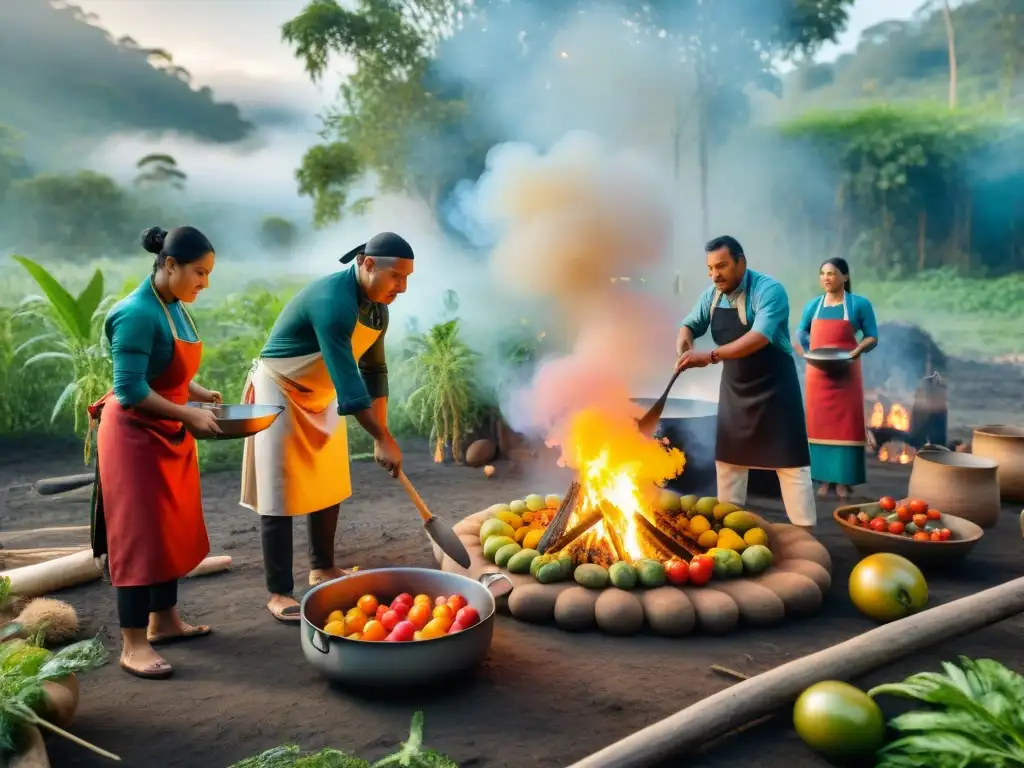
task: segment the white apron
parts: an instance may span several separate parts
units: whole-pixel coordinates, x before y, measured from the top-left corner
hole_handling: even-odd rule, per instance
[[[284,410],[271,427],[244,440],[240,504],[264,516],[302,516],[339,504],[351,495],[350,466],[345,418],[338,414],[336,393],[321,352],[299,357],[257,360],[249,374],[243,392],[243,402],[285,406]],[[358,361],[377,339],[381,332],[357,322],[351,341],[354,360]]]

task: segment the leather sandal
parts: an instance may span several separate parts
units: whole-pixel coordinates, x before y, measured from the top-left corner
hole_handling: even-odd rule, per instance
[[[181,633],[157,635],[148,635],[147,638],[151,645],[171,644],[209,635],[212,631],[210,627],[206,625],[199,625],[190,627]]]
[[[274,618],[283,623],[290,624],[299,623],[301,620],[301,607],[297,604],[287,606],[277,611],[273,610],[268,606],[268,610]]]
[[[124,671],[133,676],[143,679],[160,680],[169,678],[173,673],[173,668],[168,662],[164,661],[156,662],[143,669],[136,669],[130,666],[122,659],[120,662],[120,666]]]

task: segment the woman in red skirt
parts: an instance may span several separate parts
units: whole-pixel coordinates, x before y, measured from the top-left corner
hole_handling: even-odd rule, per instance
[[[202,343],[184,304],[192,302],[207,285],[216,260],[213,246],[201,232],[189,226],[169,231],[154,227],[143,233],[143,248],[156,255],[152,274],[110,311],[104,330],[110,343],[114,370],[113,390],[89,408],[91,417],[99,423],[97,435],[97,482],[92,514],[92,543],[95,556],[106,556],[111,582],[115,586],[123,644],[120,665],[126,672],[142,678],[163,679],[174,671],[152,646],[157,644],[207,635],[211,628],[184,623],[177,612],[177,580],[189,573],[210,551],[203,515],[195,436],[206,437],[220,432],[210,411],[185,406],[190,401],[220,403],[221,395],[192,382],[201,362]]]

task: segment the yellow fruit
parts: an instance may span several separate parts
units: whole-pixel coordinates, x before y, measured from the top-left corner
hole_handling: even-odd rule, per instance
[[[718,534],[717,546],[721,548],[728,549],[739,553],[743,551],[747,546],[743,539],[734,531],[724,527]]]
[[[548,509],[556,509],[561,505],[562,497],[556,494],[550,494],[545,497],[545,502]]]
[[[523,524],[522,518],[518,515],[510,511],[500,511],[495,514],[496,518],[506,523],[515,530],[519,529]]]
[[[537,513],[527,510],[521,517],[522,522],[527,524],[532,523]]]
[[[422,603],[432,606],[434,605],[434,600],[429,596],[425,594],[420,594],[414,597],[414,605]]]
[[[536,549],[546,529],[541,528],[539,529],[530,529],[529,531],[522,541],[523,549]]]
[[[324,628],[324,631],[328,634],[340,637],[344,637],[346,634],[346,624],[344,620],[336,621],[328,622]]]
[[[446,635],[452,623],[444,619],[436,618],[427,623],[421,633],[422,639],[432,639]]]
[[[752,528],[744,533],[743,538],[744,542],[749,546],[761,545],[766,546],[768,545],[768,535],[762,528]]]
[[[524,500],[529,510],[537,512],[547,508],[547,504],[544,498],[536,494],[530,494]]]
[[[523,526],[515,531],[514,539],[516,543],[522,544],[527,535],[532,531],[528,526]]]
[[[422,632],[417,630],[416,632],[415,630],[413,637],[414,641],[418,641],[423,639],[422,634]]]
[[[345,616],[345,624],[348,631],[361,633],[369,617],[357,607],[349,610]]]
[[[698,516],[689,521],[689,529],[692,534],[699,537],[706,532],[710,531],[711,525],[707,518],[702,516]]]
[[[707,548],[711,548],[716,546],[718,542],[718,534],[711,530],[706,530],[698,537],[698,544],[703,547]]]
[[[333,622],[344,621],[344,612],[340,610],[335,610],[330,613],[327,618],[327,622],[328,624]]]
[[[362,634],[357,632],[350,635],[348,635],[346,639],[355,640],[361,640],[362,638]]]
[[[726,516],[733,512],[740,511],[740,507],[734,504],[726,502],[718,503],[713,509],[712,514],[715,520],[720,522],[724,520]]]

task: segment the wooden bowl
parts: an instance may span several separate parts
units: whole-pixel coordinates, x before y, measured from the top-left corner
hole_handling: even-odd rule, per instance
[[[940,542],[920,541],[905,536],[880,532],[847,523],[845,517],[869,508],[878,509],[877,503],[837,507],[833,513],[833,519],[856,548],[864,555],[885,552],[900,555],[915,563],[924,564],[951,562],[963,559],[984,535],[982,528],[969,520],[942,513],[939,520],[942,526],[949,529],[952,535],[949,540]]]

